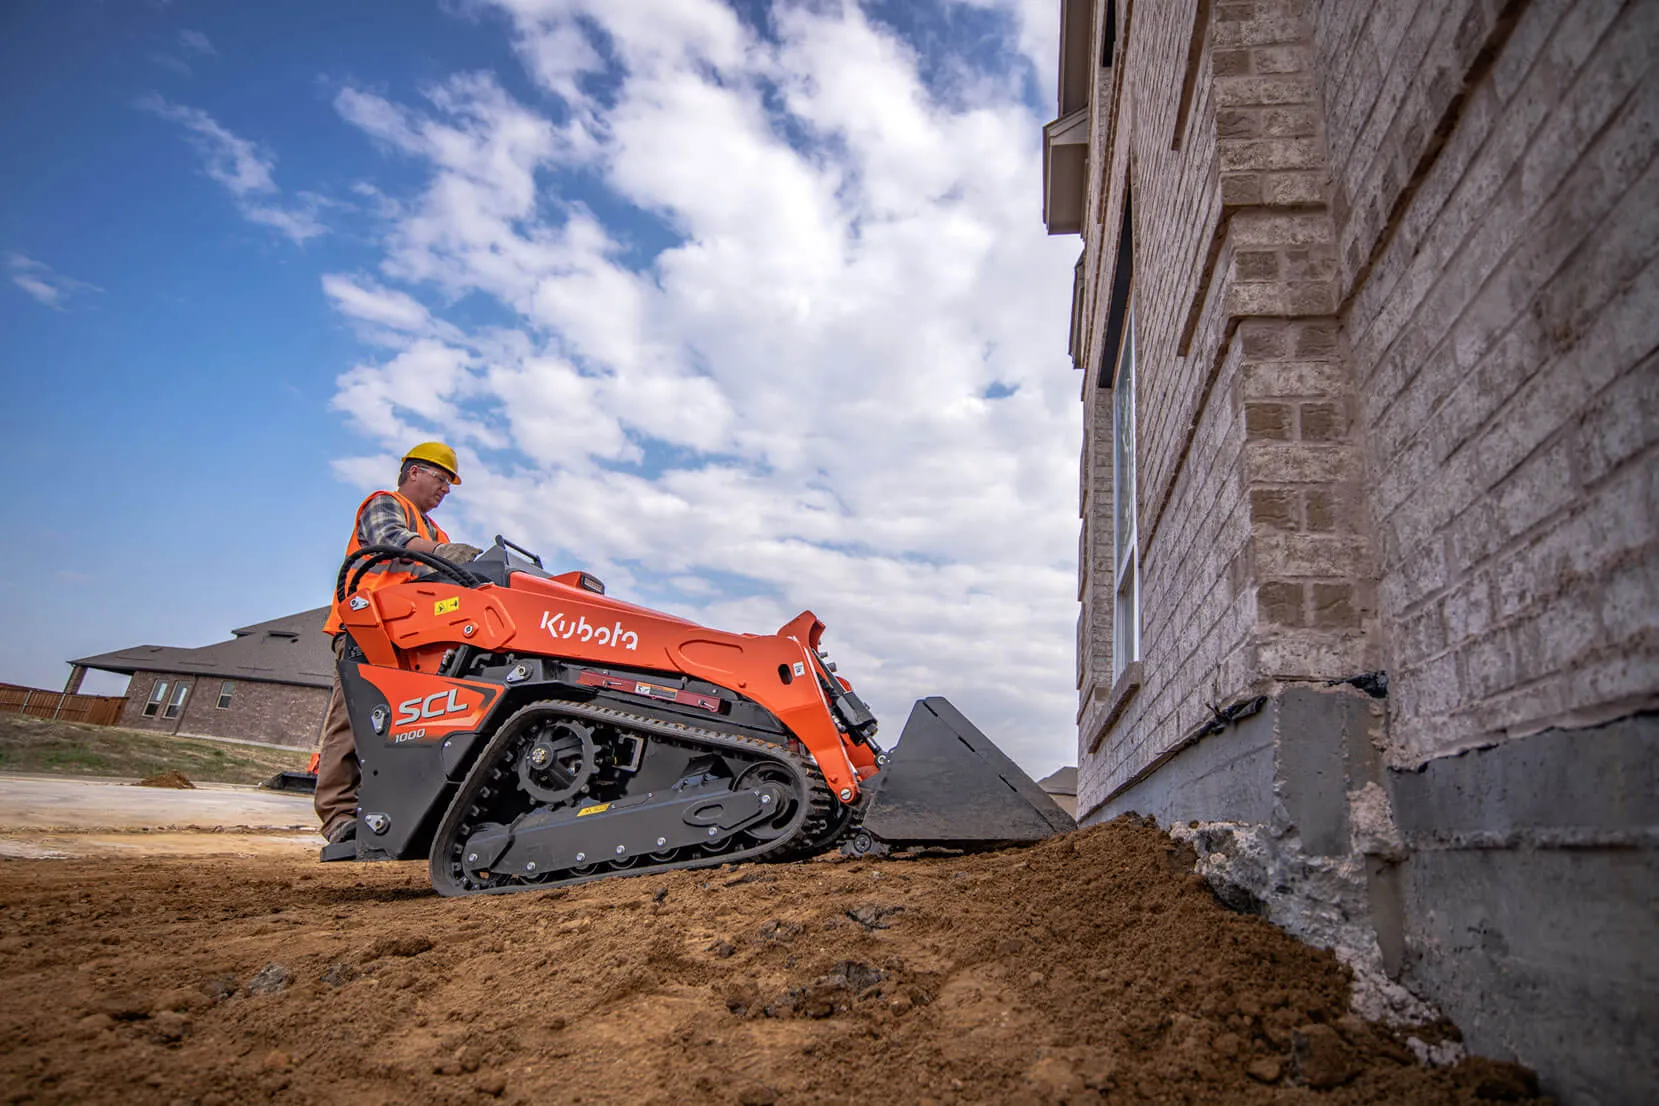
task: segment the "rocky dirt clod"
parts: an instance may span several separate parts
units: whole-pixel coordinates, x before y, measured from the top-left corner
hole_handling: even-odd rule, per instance
[[[1352,1047],[1331,1026],[1314,1024],[1303,1026],[1293,1032],[1291,1054],[1293,1078],[1316,1090],[1327,1090],[1345,1083],[1359,1073],[1360,1065]]]
[[[323,972],[319,978],[322,983],[335,987],[340,987],[358,977],[358,970],[348,963],[342,961],[333,963]]]
[[[253,976],[246,987],[249,995],[267,995],[279,993],[287,987],[292,977],[291,972],[281,964],[270,962]]]
[[[846,912],[847,917],[870,930],[887,929],[890,925],[883,920],[903,911],[904,906],[866,903]]]
[[[432,949],[435,943],[432,938],[424,935],[405,934],[403,935],[384,935],[378,938],[365,949],[360,958],[363,963],[387,957],[407,958],[417,956]]]

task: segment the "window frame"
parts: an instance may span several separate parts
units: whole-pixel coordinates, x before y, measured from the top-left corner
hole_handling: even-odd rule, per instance
[[[174,688],[171,696],[161,715],[163,719],[176,719],[182,714],[191,686],[188,682],[180,681]]]
[[[216,709],[229,709],[236,686],[236,681],[222,681],[216,703]]]
[[[1138,431],[1135,389],[1138,373],[1133,290],[1131,286],[1125,308],[1124,329],[1113,371],[1112,385],[1113,543],[1113,629],[1112,674],[1115,685],[1131,664],[1141,659],[1140,562],[1138,544],[1137,463]]]
[[[158,679],[153,683],[150,695],[142,711],[143,717],[153,717],[157,716],[168,695],[168,691],[171,681],[162,679]]]

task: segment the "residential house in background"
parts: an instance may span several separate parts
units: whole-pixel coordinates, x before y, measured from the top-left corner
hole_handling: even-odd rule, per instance
[[[1459,1023],[1473,1051],[1532,1064],[1565,1102],[1640,1101],[1659,1085],[1659,946],[1651,940],[1659,913],[1659,513],[1659,5],[1566,0],[1063,0],[1057,119],[1044,130],[1043,214],[1050,234],[1081,235],[1069,343],[1082,391],[1078,656],[1079,818],[1091,823],[1136,810],[1193,839],[1211,882],[1294,931],[1436,1003]]]
[[[1038,786],[1068,815],[1075,818],[1077,814],[1077,800],[1076,793],[1077,769],[1071,765],[1058,769],[1038,782]]]
[[[309,748],[318,736],[329,699],[334,660],[327,636],[321,630],[328,608],[318,608],[234,630],[232,640],[196,648],[144,645],[75,660],[67,692],[76,692],[87,669],[127,674],[131,679],[118,725],[164,732],[232,738]]]

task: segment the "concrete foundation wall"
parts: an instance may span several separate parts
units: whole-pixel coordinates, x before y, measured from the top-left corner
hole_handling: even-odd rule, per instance
[[[1418,771],[1390,772],[1391,798],[1408,857],[1399,866],[1405,945],[1403,980],[1434,999],[1462,1029],[1473,1051],[1535,1065],[1550,1090],[1569,1102],[1610,1104],[1648,1101],[1659,1084],[1659,805],[1659,716],[1648,714],[1590,730],[1554,730],[1431,762]]]
[[[1296,835],[1301,850],[1316,856],[1343,856],[1352,851],[1349,810],[1352,795],[1380,780],[1380,749],[1384,725],[1382,704],[1350,689],[1294,688],[1266,700],[1259,711],[1185,746],[1154,771],[1110,799],[1090,814],[1091,823],[1133,812],[1155,817],[1162,825],[1192,820],[1271,824],[1279,836]]]

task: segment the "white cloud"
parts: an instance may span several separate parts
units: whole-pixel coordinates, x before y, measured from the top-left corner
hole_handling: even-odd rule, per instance
[[[188,63],[178,57],[156,50],[148,55],[153,62],[181,76],[193,76],[193,71]]]
[[[181,29],[178,36],[180,45],[186,52],[203,56],[209,56],[217,54],[217,50],[205,34],[194,30],[186,29]]]
[[[1058,63],[1061,5],[1057,0],[948,0],[966,7],[997,10],[1006,13],[1016,25],[1018,50],[1033,67],[1037,93],[1043,106],[1051,115],[1057,107],[1058,91]]]
[[[327,274],[322,279],[324,290],[339,311],[357,320],[407,332],[423,332],[431,326],[432,320],[425,307],[406,293],[387,289],[371,281],[360,283],[340,274]]]
[[[202,157],[206,174],[230,193],[244,219],[275,229],[298,245],[328,232],[318,215],[328,202],[315,193],[299,192],[294,202],[285,202],[274,179],[275,157],[230,131],[202,109],[172,103],[154,94],[141,98],[138,106],[185,128],[188,139]]]
[[[98,286],[66,276],[46,265],[17,252],[7,252],[6,265],[13,283],[43,305],[60,311],[65,309],[65,301],[76,294],[103,291]]]
[[[770,631],[807,606],[830,624],[828,644],[895,738],[915,696],[945,693],[1034,772],[1073,760],[1077,406],[1063,345],[1075,243],[1047,239],[1040,224],[1040,122],[1001,74],[952,97],[925,85],[914,49],[852,7],[780,5],[761,38],[722,4],[517,0],[505,4],[525,67],[562,108],[548,113],[515,100],[488,74],[454,76],[413,106],[349,88],[335,100],[341,116],[425,173],[420,193],[394,201],[378,279],[330,277],[324,288],[345,315],[378,328],[392,351],[343,375],[334,404],[375,440],[378,456],[340,470],[371,479],[417,434],[445,434],[460,447],[468,482],[445,507],[451,533],[518,535],[556,559],[597,569],[618,593],[733,630]],[[676,240],[643,264],[628,249],[645,216],[595,212],[649,212]],[[507,322],[486,328],[453,326],[447,305],[482,294]]]

